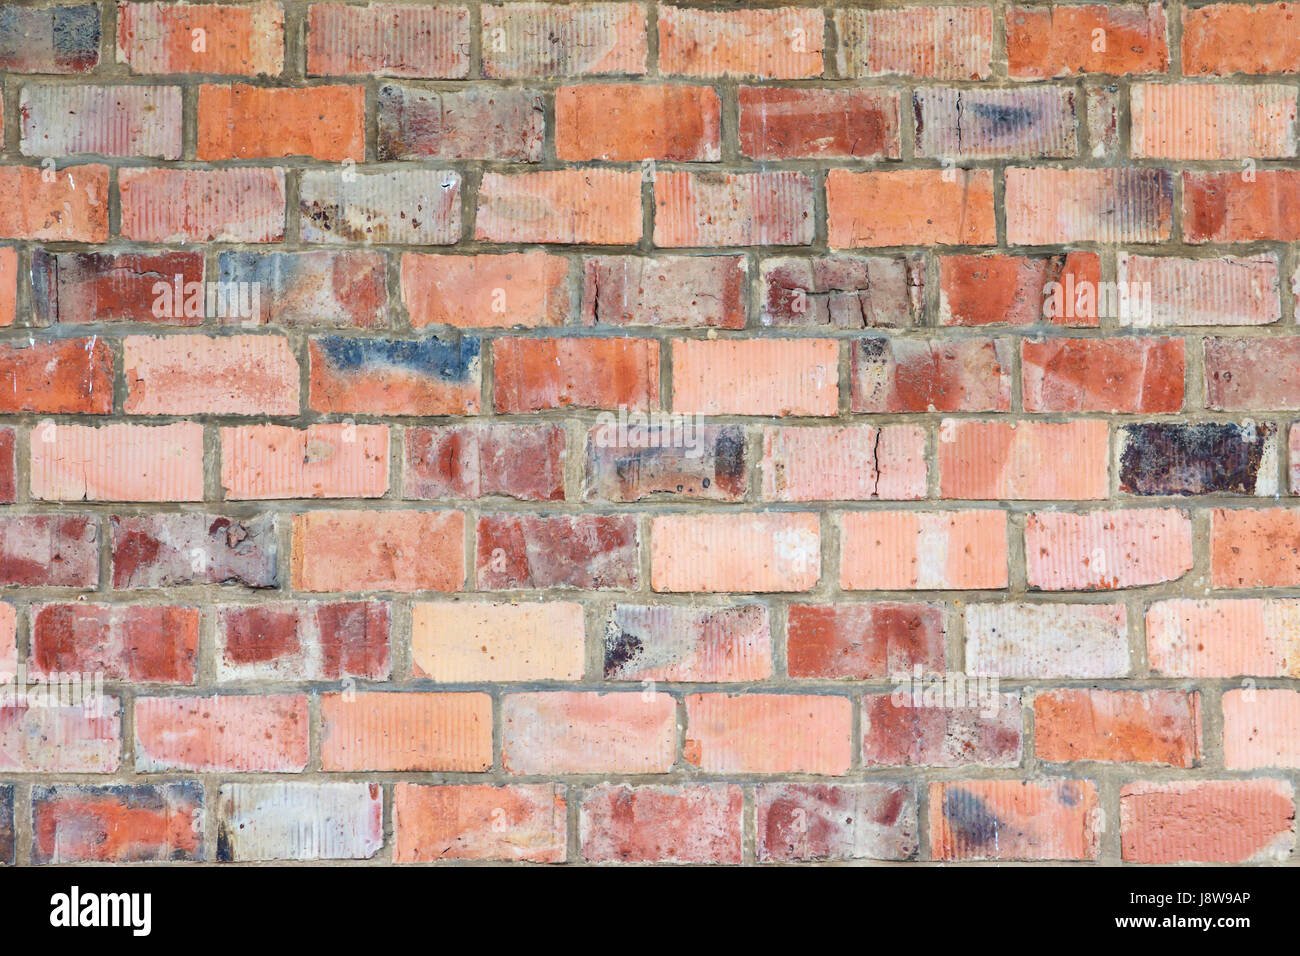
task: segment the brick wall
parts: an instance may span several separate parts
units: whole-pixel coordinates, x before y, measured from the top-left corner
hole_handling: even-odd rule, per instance
[[[1300,10],[1292,3],[1016,4],[326,3],[27,3],[0,7],[3,132],[0,191],[0,672],[17,675],[0,707],[0,862],[317,860],[745,863],[812,860],[1255,861],[1291,859],[1300,742],[1300,434],[1300,344],[1295,305],[1300,208],[1296,121]]]

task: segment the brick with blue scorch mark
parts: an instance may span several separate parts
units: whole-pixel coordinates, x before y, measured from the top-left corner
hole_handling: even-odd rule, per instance
[[[311,371],[310,408],[326,413],[393,415],[454,415],[479,413],[481,405],[480,339],[464,335],[458,338],[428,338],[410,340],[321,337],[310,342]]]
[[[6,4],[0,7],[0,72],[61,74],[90,72],[98,64],[101,31],[99,6],[94,4],[49,7],[42,9]]]
[[[332,251],[289,253],[223,252],[218,259],[219,282],[228,285],[242,283],[257,289],[260,308],[250,323],[300,327],[336,327],[381,328],[387,326],[387,257],[383,252],[358,250]],[[225,319],[225,324],[249,324],[249,320],[234,317]]]

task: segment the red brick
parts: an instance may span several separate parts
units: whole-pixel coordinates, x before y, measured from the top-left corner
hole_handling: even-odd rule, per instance
[[[903,328],[922,323],[925,271],[923,257],[914,254],[905,256],[879,256],[832,255],[811,257],[765,259],[761,267],[762,295],[760,320],[764,326],[827,326],[852,329],[882,327]]]
[[[1238,339],[1208,338],[1203,340],[1205,361],[1206,407],[1214,410],[1243,411],[1300,409],[1300,372],[1295,371],[1300,360],[1300,337],[1278,336],[1265,339]]]
[[[275,520],[273,514],[237,519],[205,513],[189,512],[111,518],[113,587],[117,589],[160,588],[191,584],[238,584],[253,588],[270,588],[277,585]]]
[[[1079,514],[1058,512],[1031,512],[1025,526],[1026,573],[1029,587],[1046,590],[1102,590],[1150,585],[1178,579],[1191,570],[1193,562],[1192,525],[1188,514],[1172,509],[1136,509]]]
[[[567,323],[571,307],[568,285],[569,260],[541,251],[523,253],[460,255],[403,254],[401,261],[401,295],[413,327],[418,329],[441,324],[464,328],[557,326]]]
[[[661,5],[659,9],[659,60],[661,70],[667,74],[699,76],[753,76],[770,79],[792,79],[817,76],[823,72],[822,49],[824,18],[821,10],[792,7],[758,10],[706,10]]]
[[[766,592],[809,590],[820,580],[821,552],[820,522],[816,514],[806,513],[756,514],[668,514],[654,517],[651,524],[651,574],[653,591],[666,592],[712,591]]]
[[[99,556],[98,526],[95,517],[86,515],[21,515],[0,515],[0,584],[10,587],[66,587],[93,588],[97,585]]]
[[[655,216],[654,243],[661,247],[776,246],[810,244],[815,236],[813,180],[805,173],[787,170],[741,173],[666,171],[657,173],[654,180]]]
[[[69,673],[102,673],[108,680],[193,684],[196,678],[199,636],[199,611],[196,607],[69,604],[35,604],[31,610],[31,649],[27,663],[33,674]]]
[[[431,862],[458,859],[557,863],[565,861],[567,825],[565,787],[550,783],[507,786],[469,785],[419,785],[402,782],[394,786],[394,861],[400,863]]]
[[[480,185],[475,238],[491,242],[632,245],[640,241],[642,229],[640,172],[605,168],[586,168],[514,173],[485,172]]]
[[[1214,75],[1288,73],[1300,70],[1300,35],[1295,31],[1295,5],[1284,3],[1215,3],[1183,10],[1182,68],[1186,75],[1210,74]]]
[[[760,862],[792,862],[878,860],[906,860],[915,857],[918,844],[918,815],[915,789],[911,784],[873,783],[842,785],[782,783],[758,785],[755,789],[757,820],[757,857]]]
[[[646,9],[641,3],[508,3],[481,7],[484,76],[499,78],[625,74],[645,74],[648,55]]]
[[[128,385],[124,409],[128,414],[149,415],[223,414],[228,415],[296,415],[299,411],[299,367],[287,338],[274,335],[207,336],[194,334],[162,337],[128,336],[123,343],[125,375]]]
[[[309,7],[307,30],[307,70],[310,75],[367,75],[455,79],[467,77],[469,71],[470,19],[468,10],[459,6],[413,6],[384,3],[356,6],[333,3],[314,3]]]
[[[566,691],[556,692],[507,694],[502,703],[502,762],[506,771],[513,774],[666,773],[674,763],[676,744],[676,702],[669,694],[649,692],[608,693]]]
[[[763,431],[763,496],[764,500],[793,501],[890,499],[902,500],[926,497],[925,433],[913,424],[877,427],[863,425],[843,427],[768,427]]]
[[[595,408],[645,410],[659,407],[659,346],[657,340],[637,338],[551,338],[545,339],[501,338],[494,341],[494,403],[497,413],[522,413],[554,408]]]
[[[98,786],[59,785],[34,787],[32,795],[32,862],[36,864],[107,863],[200,861],[204,859],[204,802],[202,786],[197,782]]]
[[[544,127],[542,94],[533,91],[502,88],[453,91],[429,91],[385,84],[379,91],[376,112],[377,135],[376,146],[378,160],[453,160],[476,159],[538,163],[542,158]]]
[[[845,590],[974,589],[1001,589],[1008,585],[1006,518],[1004,512],[984,510],[953,512],[874,511],[844,513],[839,517],[841,558],[840,586]]]
[[[339,243],[346,242],[421,245],[451,245],[460,239],[462,214],[461,177],[457,171],[420,168],[381,169],[361,171],[346,167],[342,170],[312,169],[301,172],[299,192],[299,229],[303,242]]]
[[[473,499],[497,495],[532,501],[564,501],[565,433],[562,426],[547,424],[471,424],[412,428],[405,429],[404,496],[409,499]]]
[[[1008,70],[1011,77],[1028,79],[1091,73],[1107,73],[1116,75],[1162,73],[1167,70],[1169,57],[1165,11],[1162,4],[1153,3],[1146,5],[1061,5],[1042,8],[1013,7],[1006,16]]]
[[[638,587],[640,542],[636,517],[631,515],[551,515],[499,514],[480,516],[477,529],[476,573],[479,590],[494,590],[567,587],[588,590],[633,590]]]
[[[583,261],[583,295],[581,321],[584,325],[653,326],[680,328],[711,328],[742,329],[746,322],[745,303],[747,268],[744,258],[737,256],[667,256],[651,258],[626,256],[587,257]]]
[[[195,422],[179,422],[159,427],[121,423],[102,426],[58,425],[47,420],[36,427],[30,447],[31,498],[42,500],[160,501],[164,502],[201,501],[203,497],[203,426]]]
[[[718,161],[720,157],[720,101],[714,89],[703,86],[623,84],[588,84],[558,88],[555,95],[555,145],[557,157],[563,161],[602,160],[624,162],[652,159],[674,161]]]
[[[741,863],[743,792],[740,786],[725,784],[699,784],[665,787],[602,784],[584,791],[580,812],[580,822],[583,860],[589,863],[628,863],[737,864]]]
[[[1096,784],[1087,780],[1065,780],[1034,782],[1014,780],[931,782],[929,798],[931,853],[935,860],[1097,860],[1101,815]]]
[[[863,765],[867,767],[896,766],[953,767],[973,765],[1016,768],[1021,761],[1022,711],[1019,695],[998,693],[996,682],[969,678],[961,685],[945,685],[942,675],[923,676],[919,670],[913,675],[893,675],[894,680],[904,679],[891,694],[865,694],[861,720]]]
[[[976,80],[991,77],[993,49],[993,11],[985,6],[950,6],[937,7],[909,6],[895,9],[848,8],[835,11],[836,31],[840,41],[838,64],[840,76],[848,78],[899,75],[952,80]]]
[[[1091,241],[1106,243],[1151,243],[1167,241],[1171,234],[1173,191],[1172,175],[1166,170],[1143,168],[1068,169],[1011,167],[1005,171],[1007,240],[1011,245],[1045,245]]]
[[[255,425],[221,428],[222,484],[227,500],[297,498],[382,497],[388,488],[389,432],[386,425],[319,423],[300,429],[274,425]]]
[[[721,607],[686,607],[671,605],[640,606],[621,604],[614,608],[604,631],[604,677],[608,680],[715,682],[762,680],[772,675],[771,635],[767,607],[755,604]]]
[[[1300,237],[1300,224],[1295,211],[1300,208],[1300,170],[1289,169],[1252,171],[1248,180],[1242,172],[1183,172],[1183,238],[1190,243],[1217,242],[1248,242],[1258,240],[1297,241]]]
[[[197,138],[196,155],[199,160],[266,158],[305,156],[327,161],[365,160],[365,87],[340,85],[287,89],[275,89],[242,84],[206,85],[199,86],[197,109]]]
[[[977,421],[946,419],[940,428],[938,457],[942,498],[1034,500],[1106,498],[1108,491],[1108,426],[1104,421],[1086,420],[1063,423],[1028,421]]]
[[[868,680],[893,678],[911,673],[914,666],[929,672],[942,671],[945,665],[945,629],[942,610],[938,605],[886,603],[867,604],[790,605],[787,614],[787,666],[790,677],[806,678]]]
[[[1056,690],[1038,694],[1034,699],[1036,754],[1040,760],[1051,762],[1092,761],[1159,764],[1186,768],[1194,766],[1201,760],[1201,719],[1199,694],[1168,690],[1128,691],[1087,690]]]
[[[330,693],[321,695],[321,764],[324,771],[437,771],[484,772],[492,765],[492,731],[491,698],[486,693]]]
[[[835,776],[847,774],[851,760],[850,732],[852,704],[846,697],[752,693],[735,696],[715,693],[687,696],[687,726],[684,755],[686,762],[710,773],[810,773]]]
[[[0,344],[0,413],[11,414],[25,412],[67,414],[110,414],[113,406],[113,354],[106,340],[96,336],[90,338],[58,339],[37,342],[30,336],[27,344]]]
[[[1263,509],[1214,509],[1211,513],[1211,584],[1215,587],[1292,587],[1300,585],[1300,511],[1283,508]]]
[[[723,340],[677,339],[672,342],[673,382],[673,408],[676,413],[713,415],[834,416],[838,409],[838,342],[832,339],[777,339]]]
[[[1295,808],[1293,787],[1288,781],[1263,778],[1246,780],[1184,781],[1165,783],[1137,782],[1122,787],[1120,795],[1122,857],[1126,862],[1158,864],[1181,862],[1212,862],[1235,863],[1283,860],[1293,852],[1295,838]]]
[[[1079,150],[1074,90],[1045,86],[1003,90],[960,89],[948,88],[918,89],[913,98],[917,134],[916,155],[947,160],[993,158],[1002,157],[1031,158],[1074,157]]]
[[[859,172],[834,168],[827,174],[828,244],[836,248],[908,245],[991,244],[997,240],[993,203],[993,177],[990,170],[912,170]]]
[[[41,324],[72,324],[121,321],[189,326],[201,324],[205,313],[204,299],[185,296],[184,290],[205,279],[203,252],[171,251],[155,253],[54,253],[35,248],[32,252],[32,286],[31,305],[34,317]],[[181,308],[167,308],[177,297],[160,295],[159,282],[173,288],[177,275],[182,283]]]
[[[70,705],[54,703],[49,697],[39,696],[36,703],[26,699],[0,704],[0,771],[28,773],[116,773],[119,767],[122,744],[120,699],[112,696],[97,696],[84,677],[81,689],[88,694]],[[79,689],[65,684],[62,693]],[[26,692],[29,696],[40,691],[32,687]]]
[[[16,434],[13,428],[0,428],[0,503],[10,503],[15,500],[17,483],[16,464]]]
[[[1178,412],[1183,408],[1185,364],[1183,339],[1147,339],[1127,337],[1108,339],[1053,339],[1023,342],[1021,348],[1024,409],[1030,412],[1107,412],[1144,413]]]
[[[280,2],[241,4],[138,3],[119,2],[117,17],[117,60],[136,74],[164,74],[187,73],[254,75],[280,75],[284,66],[284,13]]]
[[[858,338],[851,348],[852,376],[851,408],[855,412],[881,413],[939,411],[1010,411],[1011,349],[1007,340],[965,338],[961,339],[905,339],[880,336]]]
[[[293,515],[292,585],[296,590],[315,591],[386,590],[404,592],[428,590],[457,591],[464,587],[464,514],[458,511],[420,512],[407,510],[353,511],[312,511]]]
[[[899,115],[899,96],[897,91],[882,89],[786,89],[742,86],[739,90],[739,142],[742,155],[758,159],[896,159],[900,158]]]
[[[450,683],[562,680],[581,680],[584,668],[584,615],[582,605],[574,602],[506,603],[445,601],[419,603],[412,605],[411,654],[415,676]]]
[[[28,84],[23,86],[20,97],[21,136],[20,151],[27,156],[68,156],[82,154],[179,160],[182,152],[182,88],[171,86],[41,86]]]
[[[389,606],[380,602],[307,602],[220,606],[217,610],[217,674],[221,680],[335,680],[346,678],[387,680],[391,669]]]
[[[39,166],[0,166],[0,192],[18,199],[0,206],[0,237],[42,241],[103,242],[108,238],[109,168],[102,165],[75,165],[52,172],[52,181],[45,181],[46,170]],[[118,180],[127,173],[123,170]]]
[[[722,501],[738,501],[744,499],[748,483],[744,428],[737,426],[702,425],[687,423],[639,424],[629,415],[623,433],[617,421],[607,421],[593,427],[587,434],[583,496],[585,500],[640,501],[663,495]]]
[[[135,768],[138,773],[165,771],[218,772],[302,772],[307,765],[309,726],[308,699],[305,695],[279,695],[258,696],[138,697],[135,701]]]
[[[1053,256],[963,255],[939,257],[940,298],[939,303],[939,321],[941,325],[974,326],[1001,324],[1021,326],[1044,322],[1055,325],[1098,326],[1098,317],[1095,295],[1101,280],[1100,256],[1091,252],[1073,252]],[[1062,308],[1056,308],[1058,296]]]

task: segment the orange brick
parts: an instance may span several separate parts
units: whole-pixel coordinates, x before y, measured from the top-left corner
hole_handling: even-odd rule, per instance
[[[1004,588],[1008,585],[1006,514],[1000,511],[981,510],[957,512],[902,512],[876,511],[847,513],[840,515],[841,587],[846,590],[909,590]]]
[[[1199,694],[1168,690],[1130,691],[1086,690],[1058,690],[1038,694],[1034,700],[1036,753],[1040,760],[1051,762],[1094,761],[1159,764],[1185,768],[1195,766],[1201,759],[1201,722]]]
[[[197,159],[206,160],[307,156],[325,161],[365,160],[365,88],[361,86],[332,86],[280,89],[231,84],[199,86]]]
[[[555,94],[555,136],[557,157],[564,161],[606,160],[623,162],[650,159],[677,161],[716,161],[720,159],[720,100],[712,87],[700,86],[621,84],[589,84],[560,87]]]
[[[81,339],[59,339],[37,342],[30,337],[27,342],[0,343],[0,413],[11,414],[20,412],[90,414],[109,414],[113,408],[113,355],[107,341],[97,337]]]
[[[100,165],[69,166],[53,172],[53,180],[47,182],[41,166],[0,166],[0,192],[11,197],[11,201],[0,206],[0,237],[44,241],[103,242],[108,238],[108,213],[109,191],[108,167]]]
[[[644,410],[659,407],[659,345],[654,339],[610,338],[550,338],[546,339],[500,338],[494,342],[495,408],[498,413],[516,413],[566,407]]]
[[[453,591],[463,589],[465,577],[464,516],[462,512],[350,511],[314,511],[293,515],[292,583],[294,588],[307,591],[418,590]]]
[[[129,3],[118,3],[117,36],[117,60],[136,74],[202,73],[206,74],[279,75],[284,67],[284,11],[278,2],[262,2],[249,4]]]
[[[704,514],[655,516],[651,526],[651,575],[655,592],[712,591],[762,592],[807,590],[815,586],[820,577],[821,553],[820,525],[817,514]]]
[[[484,693],[330,693],[321,695],[321,766],[324,771],[444,771],[483,772],[490,768],[493,761],[491,697]]]
[[[993,176],[990,170],[920,170],[865,172],[834,169],[827,174],[828,243],[835,248],[911,245],[982,245],[997,242],[993,203]]]
[[[457,859],[559,863],[565,860],[567,824],[565,788],[555,783],[506,786],[472,785],[424,785],[397,783],[394,789],[394,861],[400,863],[429,862]]]
[[[838,776],[848,772],[851,756],[852,703],[845,697],[816,695],[746,694],[734,696],[713,693],[687,696],[687,725],[684,756],[687,762],[709,773],[809,773]]]
[[[443,325],[465,328],[556,326],[566,324],[572,306],[567,284],[569,264],[565,258],[538,251],[520,253],[464,255],[403,254],[401,261],[401,295],[414,328]]]
[[[659,8],[659,45],[660,69],[667,74],[702,76],[753,76],[771,79],[791,79],[817,76],[822,73],[823,14],[821,10],[792,7],[760,10],[700,10],[665,5]]]
[[[1044,78],[1087,73],[1130,74],[1164,73],[1167,69],[1169,54],[1166,35],[1166,19],[1163,4],[1153,3],[1146,5],[1058,5],[1040,8],[1013,7],[1006,14],[1008,72],[1014,78]]]
[[[1300,585],[1300,511],[1284,508],[1265,509],[1214,509],[1211,513],[1211,584],[1216,587],[1292,587]]]
[[[1165,783],[1132,783],[1121,788],[1120,796],[1122,857],[1126,862],[1156,864],[1183,862],[1219,862],[1280,861],[1292,853],[1295,841],[1295,807],[1293,786],[1288,781],[1268,779],[1184,781]]]
[[[1186,75],[1268,74],[1300,72],[1300,34],[1296,30],[1296,9],[1294,3],[1276,2],[1272,3],[1215,3],[1183,9],[1182,69]]]

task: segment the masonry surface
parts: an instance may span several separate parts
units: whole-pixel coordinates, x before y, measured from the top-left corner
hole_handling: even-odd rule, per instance
[[[1061,863],[1293,863],[1300,740],[1300,341],[1295,312],[1300,231],[1300,5],[1285,3],[334,3],[258,2],[0,4],[0,823],[0,863],[311,861],[326,865],[1026,861]]]

